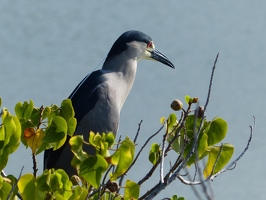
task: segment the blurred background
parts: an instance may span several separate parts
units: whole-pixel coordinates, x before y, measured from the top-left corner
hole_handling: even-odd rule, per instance
[[[122,110],[120,127],[118,135],[134,137],[138,127],[138,123],[143,119],[137,149],[141,147],[146,139],[160,128],[159,119],[163,116],[167,117],[172,111],[170,105],[173,99],[178,98],[184,102],[184,95],[199,97],[201,105],[205,105],[211,71],[216,55],[220,53],[215,74],[209,106],[206,113],[208,121],[217,116],[224,118],[228,123],[229,128],[227,136],[224,141],[233,144],[235,148],[234,159],[238,156],[246,146],[250,131],[249,126],[253,124],[253,116],[256,116],[256,128],[250,148],[243,158],[238,162],[235,169],[219,176],[211,184],[216,200],[233,199],[265,199],[263,189],[266,185],[264,179],[265,153],[265,133],[262,125],[265,118],[263,107],[266,98],[265,89],[266,59],[265,55],[266,43],[265,37],[266,33],[266,2],[242,0],[232,1],[226,0],[221,2],[215,1],[154,1],[150,0],[142,1],[67,1],[18,1],[2,0],[0,4],[0,96],[4,104],[13,114],[16,102],[33,100],[36,106],[58,104],[70,94],[78,83],[89,73],[96,69],[99,69],[114,41],[125,31],[134,29],[139,30],[151,36],[157,48],[165,54],[177,66],[174,70],[157,62],[145,61],[139,61],[137,76],[132,90]],[[18,151],[11,155],[9,165],[4,169],[6,173],[18,176],[23,165],[23,173],[32,173],[31,150],[21,146]],[[196,198],[190,186],[184,185],[177,180],[155,198],[160,199],[176,194],[190,200]],[[137,182],[152,165],[147,161],[149,147],[136,165],[134,173],[128,174],[127,178]],[[159,171],[156,177],[141,187],[143,193],[159,180]],[[42,171],[42,155],[38,155],[39,175]],[[162,132],[154,141],[160,142],[162,138]],[[197,191],[202,192],[201,187],[196,187]]]

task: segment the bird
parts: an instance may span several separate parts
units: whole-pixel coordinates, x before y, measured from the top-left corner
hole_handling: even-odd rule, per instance
[[[142,32],[134,30],[130,30],[123,33],[113,44],[100,70],[97,70],[87,75],[76,87],[69,97],[71,99],[74,110],[77,123],[76,129],[74,135],[83,135],[85,141],[88,141],[90,131],[96,133],[111,132],[116,135],[119,126],[120,116],[120,112],[128,96],[133,85],[137,69],[137,63],[141,60],[152,60],[160,62],[174,69],[175,67],[169,59],[155,47],[154,43],[151,37]],[[73,155],[68,142],[69,138],[63,146],[57,150],[49,149],[45,150],[44,157],[44,170],[53,168],[58,169],[64,169],[66,173],[70,176],[77,174],[76,170],[70,165]],[[90,154],[95,154],[95,149],[91,146],[86,145],[85,151]]]

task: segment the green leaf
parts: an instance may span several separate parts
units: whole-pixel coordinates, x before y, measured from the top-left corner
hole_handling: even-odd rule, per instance
[[[45,193],[38,189],[35,178],[34,177],[32,174],[26,174],[22,176],[21,176],[18,182],[18,187],[21,195],[23,199],[33,200],[36,199],[45,199],[46,196]]]
[[[2,152],[0,156],[0,161],[1,159],[0,166],[0,170],[3,170],[6,166],[8,161],[8,157],[10,153],[8,150],[7,148],[7,150]]]
[[[0,170],[2,170],[6,165],[8,161],[8,156],[15,151],[16,151],[20,143],[21,131],[21,126],[19,121],[17,117],[11,115],[5,111],[6,112],[5,117],[1,118],[5,120],[3,120],[2,126],[0,126],[0,162]]]
[[[215,117],[210,123],[208,128],[206,129],[208,137],[208,145],[210,146],[218,143],[224,139],[226,135],[227,131],[227,125],[226,121],[221,118]]]
[[[7,179],[12,182],[10,184],[8,181],[8,184],[12,186],[16,185],[18,180],[17,179],[17,178],[12,175],[9,175],[5,178]],[[12,188],[12,193],[10,195],[10,199],[14,200],[17,198],[15,197],[18,191],[18,188],[16,187],[14,188]],[[1,192],[1,187],[0,190]],[[1,200],[1,196],[0,198]]]
[[[67,133],[68,135],[73,136],[74,133],[76,129],[77,122],[76,118],[72,118],[68,120],[67,123],[68,130]]]
[[[201,134],[198,140],[198,158],[199,156],[200,160],[206,151],[208,146],[208,137],[206,133],[201,133]]]
[[[8,115],[10,116],[7,116],[4,118],[3,125],[5,127],[4,131],[5,129],[5,135],[4,146],[6,146],[9,142],[12,135],[16,130],[16,125],[14,121],[12,116]]]
[[[49,115],[48,116],[48,125],[51,125],[49,124],[53,121],[52,120],[54,117],[59,115],[60,111],[59,107],[56,105],[51,105],[50,110],[51,108],[51,111]]]
[[[73,191],[73,193],[71,197],[70,196],[69,200],[81,200],[86,199],[88,192],[89,191],[85,188],[80,186],[76,186]]]
[[[195,122],[196,124],[196,128],[197,128],[196,130],[200,127],[201,119],[195,118],[195,116],[193,115],[189,115],[186,120],[185,124],[186,130],[187,135],[190,139],[194,137],[194,136]],[[206,121],[205,119],[204,122]]]
[[[153,143],[151,146],[151,148],[149,154],[149,160],[154,166],[160,158],[160,150],[161,152],[160,147],[160,145],[156,144],[158,143]]]
[[[93,146],[95,147],[97,153],[105,157],[109,155],[108,150],[114,143],[114,139],[115,137],[113,133],[109,132],[108,134],[102,133],[101,134],[97,133],[95,135],[95,133],[91,131],[89,137],[89,143]]]
[[[205,178],[209,177],[211,175],[215,174],[221,170],[222,170],[225,165],[229,162],[233,154],[234,150],[234,146],[226,143],[226,144],[220,146],[216,146],[210,147],[209,152],[208,160],[207,162],[203,173]],[[215,169],[213,170],[215,164],[216,163]],[[212,172],[213,171],[213,174],[211,174]],[[218,155],[220,154],[220,156]],[[219,158],[217,157],[219,156]],[[218,160],[216,159],[218,158]],[[217,160],[217,163],[216,161]]]
[[[30,117],[34,107],[34,104],[32,100],[30,100],[29,103],[25,101],[22,105],[22,102],[17,103],[15,107],[15,112],[18,118],[21,119],[28,120]]]
[[[183,197],[179,197],[179,199],[177,195],[173,195],[171,198],[171,200],[185,200],[185,198]]]
[[[106,161],[101,155],[97,154],[94,156],[88,156],[88,158],[81,162],[80,166],[79,175],[83,178],[96,189],[100,186],[100,182],[103,174],[105,170],[106,171],[108,167],[108,163]]]
[[[73,108],[72,103],[70,99],[67,99],[63,100],[61,104],[60,115],[61,116],[67,121],[72,118],[74,118],[75,113]]]
[[[51,111],[51,107],[47,106],[49,107],[45,107],[42,114],[42,119],[46,119],[51,113],[52,109]]]
[[[117,165],[114,173],[112,178],[115,179],[125,173],[133,161],[134,157],[135,145],[127,136],[126,138],[121,144],[114,154],[111,157],[111,162],[113,165]]]
[[[39,123],[41,119],[41,112],[40,108],[33,108],[30,118],[30,121],[27,121],[29,125],[28,124],[27,129],[30,125],[31,128],[34,124],[35,127],[38,127]]]
[[[108,144],[108,148],[112,146],[113,146],[113,145],[115,141],[115,135],[111,132],[110,132],[106,135],[105,142],[109,143]]]
[[[161,117],[160,120],[160,124],[164,125],[163,124],[165,123],[166,119],[165,117]]]
[[[45,131],[45,135],[43,139],[43,142],[48,143],[53,143],[54,149],[55,150],[59,148],[65,143],[67,136],[67,124],[64,118],[59,116],[54,116],[56,117],[53,117],[51,122],[50,124]]]
[[[97,148],[95,149],[100,149],[101,145],[101,142],[102,136],[98,133],[95,134],[94,132],[90,131],[89,139],[89,143],[95,147]]]
[[[36,183],[37,187],[40,191],[47,193],[45,194],[53,195],[53,199],[68,199],[72,194],[72,187],[73,185],[65,171],[61,169],[56,170],[52,169],[48,169],[50,170],[45,170],[42,175],[37,177]]]
[[[21,132],[21,125],[17,117],[16,116],[12,116],[12,121],[14,122],[11,122],[15,125],[15,129],[13,129],[12,134],[10,138],[9,144],[8,144],[6,148],[8,148],[10,152],[11,153],[15,152],[20,144]]]
[[[77,135],[70,138],[69,143],[71,147],[71,151],[73,152],[74,156],[71,162],[71,164],[74,168],[79,169],[80,167],[80,163],[86,159],[88,158],[88,154],[82,149],[83,147],[83,135]]]
[[[72,186],[72,182],[70,181],[68,176],[65,171],[61,169],[57,169],[55,172],[55,176],[54,177],[56,181],[56,185],[52,186],[54,185],[50,186],[53,188],[60,188],[60,190],[57,190],[58,193],[64,197],[64,199],[68,199],[72,194],[72,190],[71,192]]]
[[[1,176],[0,177],[0,199],[7,199],[8,196],[12,188],[12,185],[8,184],[10,183],[5,182],[4,178]]]
[[[2,100],[0,96],[0,108],[2,105]]]
[[[191,97],[188,95],[186,95],[185,98],[186,103],[189,104],[190,102]]]
[[[167,123],[168,127],[172,127],[172,126],[176,125],[176,123],[177,119],[176,114],[172,114],[174,113],[170,114],[169,119],[168,117]]]
[[[140,190],[140,186],[136,183],[130,180],[128,180],[127,179],[126,184],[124,192],[124,198],[129,200],[130,198],[130,200],[134,199],[138,199],[139,198]]]
[[[167,120],[167,128],[168,134],[172,132],[173,130],[177,125],[177,119],[176,114],[170,114],[168,119]]]

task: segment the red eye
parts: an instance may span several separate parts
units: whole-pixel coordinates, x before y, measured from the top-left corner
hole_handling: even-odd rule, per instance
[[[152,42],[150,42],[147,44],[147,48],[152,48],[153,46]]]

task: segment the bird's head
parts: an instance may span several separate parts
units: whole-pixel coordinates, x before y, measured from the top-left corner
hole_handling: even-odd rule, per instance
[[[147,60],[153,60],[158,61],[172,68],[175,68],[172,62],[162,53],[157,49],[156,49],[151,37],[139,31],[137,31],[131,30],[133,31],[128,31],[124,33],[116,40],[108,54],[107,58],[106,60],[110,59],[121,54],[123,52],[124,52],[130,57],[135,58],[138,60],[146,59]]]

